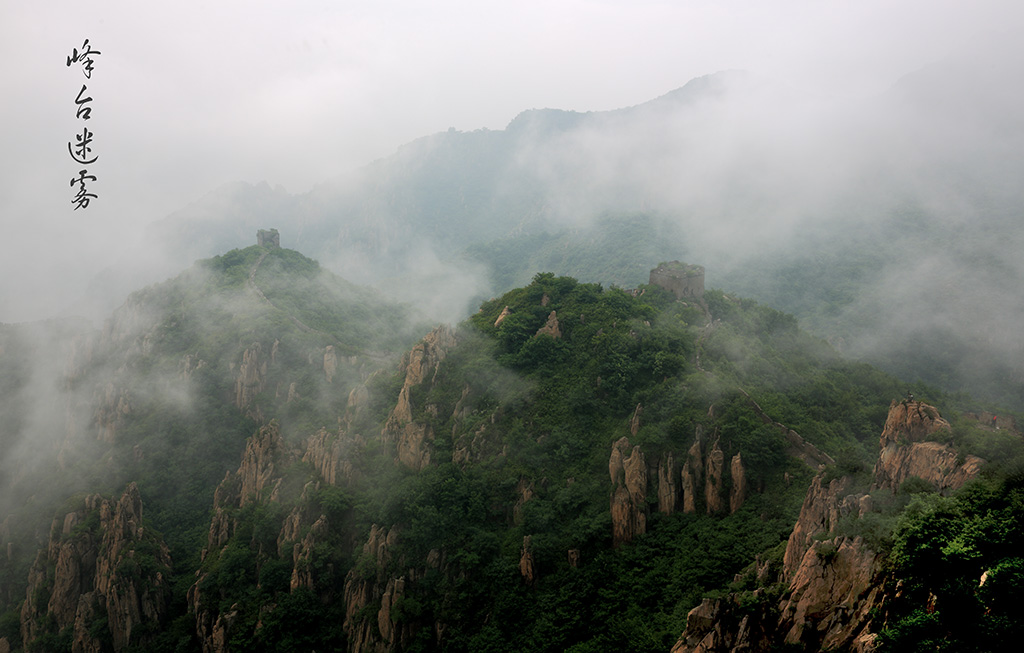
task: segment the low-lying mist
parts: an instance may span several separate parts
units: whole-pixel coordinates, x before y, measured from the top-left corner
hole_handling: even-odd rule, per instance
[[[196,259],[250,244],[257,228],[280,228],[283,246],[301,251],[347,279],[410,305],[427,322],[457,322],[475,311],[479,302],[531,277],[531,264],[586,280],[636,285],[660,259],[680,258],[706,266],[709,286],[748,296],[799,316],[802,324],[852,355],[885,365],[898,373],[1024,407],[1023,354],[1013,327],[1024,315],[1020,289],[1024,268],[1016,253],[1024,236],[1020,215],[1023,129],[1020,92],[1010,83],[1024,68],[1010,43],[994,37],[903,78],[884,94],[859,100],[837,99],[737,71],[708,75],[647,103],[614,111],[583,113],[546,109],[523,112],[502,131],[444,132],[422,138],[344,178],[326,182],[299,196],[265,184],[229,184],[151,226],[146,241],[94,282],[88,295],[71,311],[101,319],[138,284],[167,278]],[[627,278],[594,269],[633,256],[657,255],[659,260],[634,260]],[[636,246],[647,237],[657,230],[657,247]],[[617,243],[601,239],[615,224]]]

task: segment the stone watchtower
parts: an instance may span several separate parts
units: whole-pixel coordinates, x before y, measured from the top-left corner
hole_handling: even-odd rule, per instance
[[[693,299],[701,299],[704,294],[704,287],[705,269],[701,266],[682,263],[678,261],[674,261],[666,263],[662,263],[650,272],[649,284],[659,286],[675,294],[678,299],[688,298]]]
[[[260,229],[257,233],[257,244],[262,247],[273,248],[280,248],[280,237],[277,229]]]

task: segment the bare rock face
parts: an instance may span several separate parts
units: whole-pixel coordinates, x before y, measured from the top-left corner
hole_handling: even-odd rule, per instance
[[[546,323],[537,331],[536,336],[544,334],[550,335],[553,338],[557,339],[561,337],[560,325],[557,318],[556,311],[552,310],[547,319]]]
[[[617,547],[624,543],[631,542],[633,538],[646,532],[647,506],[646,502],[647,484],[647,468],[645,458],[639,447],[631,447],[628,438],[623,437],[614,444],[609,462],[609,470],[612,484],[611,513],[613,529],[613,545]]]
[[[663,455],[658,468],[658,510],[663,514],[669,515],[675,512],[678,496],[678,489],[675,482],[676,476],[676,470],[674,458],[671,452]]]
[[[235,529],[236,523],[229,515],[229,509],[243,507],[249,503],[276,500],[276,491],[282,479],[274,473],[277,468],[293,460],[297,455],[285,447],[275,420],[259,429],[248,441],[237,472],[228,472],[214,492],[214,511],[208,536],[207,552],[221,549],[228,541]]]
[[[203,653],[226,653],[228,649],[228,644],[232,629],[237,619],[238,613],[234,606],[225,613],[208,611],[196,613],[197,629]],[[196,585],[189,590],[189,601],[190,609],[194,601],[198,606],[198,590]]]
[[[405,356],[406,386],[418,385],[429,378],[432,380],[437,371],[440,364],[457,344],[455,333],[448,325],[442,325],[433,330]]]
[[[249,439],[236,476],[239,482],[239,506],[243,507],[249,503],[257,500],[265,490],[280,483],[280,479],[275,476],[275,466],[279,461],[292,458],[294,454],[285,448],[277,422],[273,421],[259,429],[256,435]]]
[[[884,428],[880,438],[880,448],[884,448],[889,442],[917,442],[922,441],[937,431],[942,430],[947,431],[951,429],[949,423],[939,415],[937,409],[923,402],[909,401],[898,402],[894,400],[891,404]]]
[[[206,362],[198,357],[198,355],[186,354],[182,359],[180,365],[182,378],[187,380],[197,371],[206,367]]]
[[[873,508],[870,495],[849,493],[853,481],[848,477],[829,479],[821,472],[812,481],[784,553],[780,580],[788,586],[786,597],[776,606],[739,609],[738,596],[703,603],[690,613],[686,630],[673,649],[673,653],[763,651],[788,645],[801,650],[843,650],[855,653],[869,653],[875,649],[876,615],[884,613],[884,603],[893,590],[886,588],[882,557],[859,538],[831,536],[842,517],[850,515],[862,516]],[[983,461],[969,456],[958,466],[955,452],[942,444],[922,440],[949,427],[933,407],[916,402],[893,402],[880,441],[880,454],[875,469],[874,487],[895,490],[903,480],[915,475],[932,483],[938,491],[952,491],[974,476]]]
[[[345,422],[349,427],[364,409],[369,402],[370,394],[368,389],[365,384],[358,384],[350,392],[346,403]]]
[[[876,464],[876,487],[896,491],[904,481],[911,477],[919,477],[932,484],[935,489],[942,494],[947,495],[959,488],[979,474],[984,460],[972,455],[966,455],[962,464],[958,464],[960,458],[954,449],[935,442],[916,442],[906,446],[892,445],[883,449]]]
[[[743,504],[748,492],[745,469],[742,462],[741,454],[737,453],[731,460],[730,467],[732,482],[732,486],[730,492],[730,514],[735,513]]]
[[[704,280],[705,272],[702,266],[682,263],[678,261],[674,261],[667,263],[663,263],[650,272],[649,285],[658,285],[675,294],[677,299],[689,298],[700,299],[704,293]]]
[[[403,649],[413,634],[410,625],[400,621],[395,608],[405,595],[406,587],[405,576],[392,573],[393,553],[399,537],[397,528],[387,529],[373,524],[366,544],[362,548],[363,557],[361,563],[351,570],[345,579],[344,592],[346,616],[342,626],[348,637],[349,649],[352,653],[393,653]],[[380,606],[374,615],[368,613],[367,606],[376,604]]]
[[[441,326],[432,331],[404,357],[400,368],[406,376],[399,394],[398,402],[386,421],[381,435],[385,442],[396,442],[396,459],[411,469],[420,470],[431,463],[434,433],[429,425],[413,421],[415,408],[411,400],[411,389],[427,382],[432,383],[441,363],[457,343],[454,331],[449,326]]]
[[[410,423],[402,431],[397,442],[396,451],[398,460],[408,468],[416,470],[422,470],[430,464],[433,450],[432,442],[434,438],[434,432],[430,424]]]
[[[823,474],[818,474],[812,480],[801,509],[797,522],[788,540],[783,562],[783,572],[787,578],[793,577],[805,554],[810,548],[816,534],[829,532],[837,525],[842,514],[843,497],[847,496],[847,492],[852,480],[848,477],[838,478],[825,482]]]
[[[235,388],[235,406],[244,411],[250,406],[254,398],[264,390],[267,376],[267,361],[263,359],[260,343],[256,342],[246,349],[243,353]]]
[[[696,513],[698,490],[702,487],[703,478],[703,457],[701,440],[702,432],[698,426],[694,442],[688,451],[686,459],[681,471],[681,485],[684,513]]]
[[[396,404],[391,413],[385,425],[384,437],[388,442],[395,439],[401,434],[401,428],[413,420],[413,409],[410,397],[409,386],[403,386],[400,390]]]
[[[95,420],[98,431],[98,439],[104,442],[113,443],[116,439],[116,435],[126,416],[130,415],[132,410],[130,395],[126,389],[117,389],[113,383],[108,383],[96,400],[97,409],[95,415]]]
[[[351,435],[344,431],[330,432],[323,428],[308,439],[302,461],[312,464],[327,484],[347,486],[356,481],[356,470],[353,461],[359,457],[365,446],[363,438],[358,435]]]
[[[395,609],[404,597],[405,593],[405,577],[389,578],[381,599],[381,607],[377,615],[377,622],[382,644],[389,650],[401,650],[407,634],[406,630],[397,623],[398,614]]]
[[[706,510],[707,514],[714,514],[724,511],[724,501],[722,497],[723,488],[724,454],[716,440],[707,456],[705,472],[705,490]]]
[[[509,306],[506,305],[503,309],[494,323],[494,327],[498,327],[511,313]]]
[[[312,591],[315,587],[315,579],[309,563],[312,559],[314,554],[314,547],[320,542],[326,539],[328,528],[326,517],[322,515],[312,525],[302,541],[294,544],[292,553],[293,559],[293,569],[290,584],[290,590],[294,591],[300,588],[305,588]]]
[[[203,552],[203,559],[211,553],[223,549],[237,528],[237,522],[231,515],[231,510],[254,503],[276,501],[282,478],[275,472],[297,458],[297,453],[285,447],[276,421],[272,421],[259,429],[248,441],[237,472],[228,472],[214,492],[214,511],[209,529],[207,547]],[[187,598],[189,610],[195,617],[196,632],[204,653],[219,653],[225,651],[231,630],[236,621],[237,611],[233,609],[224,612],[219,609],[217,597],[208,597],[199,588],[207,577],[205,573],[199,576],[188,592]],[[300,516],[289,515],[285,522],[286,529],[290,526],[297,530],[301,525]],[[277,548],[281,548],[280,537]]]
[[[861,650],[875,641],[871,632],[872,610],[880,605],[882,597],[881,578],[883,557],[864,545],[861,539],[839,538],[824,541],[809,549],[794,574],[789,580],[791,591],[789,598],[782,604],[780,624],[785,631],[784,642],[814,647],[814,650],[837,650],[848,647],[854,650]]]
[[[641,417],[643,410],[642,404],[638,404],[630,421],[630,430],[631,436],[636,436],[641,426]]]
[[[843,515],[861,510],[861,496],[846,494],[851,480],[844,478],[826,482],[820,473],[813,481],[786,550],[780,579],[788,585],[788,595],[778,604],[740,608],[738,594],[719,600],[707,599],[688,615],[687,628],[673,649],[673,653],[765,651],[786,643],[802,650],[847,650],[865,653],[873,649],[872,618],[882,601],[882,557],[865,545],[860,538],[836,538],[820,541],[820,535],[829,532]]]
[[[744,615],[738,614],[733,603],[726,600],[705,599],[689,612],[687,618],[687,628],[683,635],[671,649],[671,653],[725,653],[770,650],[747,646],[749,642],[764,639],[760,627],[763,616],[760,610],[755,609]]]
[[[331,383],[337,371],[338,363],[338,358],[333,345],[328,345],[325,350],[323,361],[323,368],[327,382]]]
[[[142,527],[142,504],[137,487],[133,482],[117,501],[104,500],[97,495],[87,497],[82,508],[53,523],[48,547],[39,553],[30,573],[27,597],[20,614],[23,644],[28,650],[33,641],[51,626],[59,630],[70,627],[73,633],[72,651],[100,651],[109,647],[116,651],[145,645],[150,635],[139,635],[138,627],[145,625],[148,633],[156,633],[167,614],[169,590],[165,577],[170,568],[169,548]],[[106,619],[111,641],[105,643],[94,638],[92,624],[99,619]],[[47,586],[47,566],[54,568],[52,588]],[[38,598],[50,595],[44,605]]]
[[[880,453],[874,469],[875,487],[896,491],[905,480],[916,476],[932,484],[939,493],[947,494],[957,489],[969,480],[977,476],[984,461],[976,456],[967,455],[960,463],[957,451],[940,443],[924,440],[936,433],[950,430],[950,424],[941,417],[935,407],[919,402],[907,401],[899,402],[893,401],[880,440]]]
[[[532,585],[536,579],[536,569],[532,551],[531,536],[524,536],[521,552],[521,558],[519,564],[520,573],[526,583]]]

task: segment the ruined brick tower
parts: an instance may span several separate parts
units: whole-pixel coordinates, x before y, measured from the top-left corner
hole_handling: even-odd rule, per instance
[[[262,247],[273,248],[280,248],[280,237],[277,229],[260,229],[257,233],[257,244]]]
[[[649,284],[659,286],[674,293],[677,299],[699,299],[703,297],[705,272],[704,267],[682,263],[678,261],[673,261],[666,263],[662,263],[650,272]]]

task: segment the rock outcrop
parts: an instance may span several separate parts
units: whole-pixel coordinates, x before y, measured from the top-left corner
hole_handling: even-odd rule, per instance
[[[236,521],[229,516],[231,509],[242,507],[250,503],[276,499],[276,494],[282,479],[274,472],[280,467],[295,459],[296,454],[285,447],[275,420],[259,429],[248,441],[237,472],[228,472],[214,492],[214,512],[208,534],[208,542],[203,557],[208,553],[220,549],[226,545],[236,527]]]
[[[263,358],[261,344],[256,342],[243,352],[235,387],[235,406],[242,410],[247,410],[257,395],[264,391],[267,375],[267,361]]]
[[[537,331],[536,336],[545,335],[549,335],[553,338],[557,339],[561,337],[561,332],[560,327],[555,310],[552,310],[547,319],[545,324]]]
[[[787,545],[778,579],[787,589],[777,600],[761,589],[754,591],[753,607],[749,598],[741,609],[738,595],[716,600],[707,599],[688,614],[687,628],[671,651],[675,653],[724,653],[773,650],[786,645],[803,650],[838,650],[866,653],[874,650],[878,616],[892,590],[886,586],[883,558],[860,537],[847,537],[834,534],[842,518],[862,517],[873,508],[869,495],[851,493],[853,482],[849,477],[827,479],[823,470],[812,481]],[[933,407],[916,402],[893,402],[880,441],[881,450],[872,487],[894,490],[908,477],[917,476],[931,482],[937,491],[953,491],[974,476],[983,461],[968,456],[963,464],[955,466],[956,452],[941,444],[921,440],[949,427]]]
[[[328,526],[326,516],[321,515],[310,527],[304,538],[293,545],[292,555],[293,569],[290,581],[290,590],[294,591],[300,588],[315,590],[316,580],[310,564],[313,559],[316,545],[327,539]],[[281,538],[287,539],[290,534],[293,538],[297,533],[283,533]],[[300,525],[302,520],[294,520],[296,525]],[[283,540],[279,539],[279,549]]]
[[[689,449],[681,471],[681,488],[683,509],[683,513],[695,513],[698,505],[698,493],[703,483],[703,471],[704,465],[702,447],[702,429],[698,426],[696,432],[694,442]]]
[[[237,471],[227,473],[214,492],[214,511],[208,532],[207,545],[201,555],[205,562],[209,555],[219,553],[225,548],[238,526],[237,520],[232,516],[233,510],[250,504],[277,501],[282,481],[281,470],[298,457],[297,452],[288,449],[284,443],[276,421],[271,421],[259,429],[248,441]],[[217,596],[207,596],[201,589],[207,577],[207,572],[197,572],[197,580],[188,591],[187,599],[190,612],[194,615],[196,631],[204,653],[222,653],[225,649],[238,613],[235,609],[220,611]],[[301,525],[300,519],[290,515],[285,521],[285,529],[291,526],[297,531]],[[283,546],[279,537],[278,550]]]
[[[493,326],[498,327],[511,313],[509,306],[506,305],[501,312],[495,321]]]
[[[265,492],[269,492],[272,501],[281,481],[280,477],[276,473],[276,467],[283,462],[288,462],[294,457],[294,453],[286,449],[276,420],[259,429],[255,435],[249,438],[238,469],[231,480],[237,483],[237,494],[231,498],[240,508],[254,501],[258,502]],[[218,487],[218,492],[223,500],[228,498]]]
[[[639,431],[641,424],[641,419],[643,408],[641,404],[638,404],[630,421],[630,434],[635,437]]]
[[[96,406],[95,421],[98,431],[97,439],[107,443],[113,443],[116,439],[117,432],[123,424],[125,418],[131,414],[132,406],[129,393],[126,389],[116,387],[113,383],[109,381],[95,400]]]
[[[363,545],[361,561],[347,575],[344,586],[345,618],[342,626],[348,638],[350,653],[392,653],[403,649],[413,634],[411,625],[400,620],[396,607],[404,598],[406,590],[406,577],[393,571],[400,563],[393,558],[399,535],[397,527],[386,529],[375,524],[371,528],[367,542]],[[370,606],[380,605],[375,614]]]
[[[333,345],[328,345],[325,350],[323,361],[323,369],[327,382],[331,383],[337,372],[338,364],[338,358]]]
[[[360,435],[351,435],[342,429],[336,432],[331,432],[323,428],[308,439],[302,461],[312,464],[327,484],[349,486],[358,478],[354,462],[361,454],[365,446],[365,440]]]
[[[734,513],[742,507],[748,492],[746,474],[745,468],[743,464],[741,454],[737,453],[731,460],[730,465],[730,470],[732,482],[729,499],[730,513]]]
[[[536,567],[532,551],[531,536],[527,535],[523,540],[519,565],[520,574],[526,583],[532,585],[536,579]]]
[[[609,471],[612,485],[611,512],[613,531],[613,546],[617,547],[622,544],[630,542],[637,536],[646,533],[647,509],[646,497],[648,480],[645,457],[638,446],[631,446],[628,439],[624,436],[614,444],[609,462]]]
[[[675,512],[678,496],[678,489],[676,483],[676,470],[674,458],[671,451],[663,455],[658,467],[658,511],[664,514],[669,515]]]
[[[727,493],[725,476],[726,464],[725,454],[717,438],[705,455],[703,429],[697,426],[694,441],[687,453],[680,471],[680,491],[683,513],[696,513],[703,499],[704,509],[707,514],[715,514],[736,511],[741,507],[749,493],[746,471],[739,453],[732,457],[728,468],[732,481],[730,488]]]
[[[419,470],[430,464],[432,458],[434,433],[432,427],[426,423],[414,421],[414,412],[418,407],[413,406],[411,389],[428,382],[432,383],[441,363],[457,342],[454,331],[449,326],[441,326],[434,329],[403,358],[400,368],[405,377],[396,405],[387,419],[382,431],[382,437],[385,442],[394,442],[396,447],[396,457],[403,464],[412,469]],[[432,410],[427,405],[424,410]]]
[[[880,453],[874,469],[875,487],[896,491],[903,482],[911,477],[918,477],[932,484],[936,491],[946,494],[960,487],[968,480],[977,476],[984,461],[978,457],[969,455],[961,459],[955,450],[938,442],[925,440],[939,433],[951,431],[949,423],[938,414],[934,407],[919,402],[907,401],[899,402],[893,401],[880,440]]]
[[[20,616],[23,645],[29,651],[33,641],[45,632],[72,630],[72,651],[122,650],[143,646],[160,627],[166,616],[170,590],[166,579],[171,563],[167,546],[142,526],[142,503],[137,486],[132,482],[118,500],[104,500],[98,494],[85,497],[82,508],[53,521],[48,547],[40,551],[30,572],[27,594]],[[101,628],[94,627],[99,620],[105,620],[109,641]],[[52,568],[52,586],[47,568]]]
[[[725,464],[725,457],[717,439],[707,455],[705,471],[705,492],[706,512],[710,515],[724,511],[724,500],[722,496],[724,484],[723,475]]]

